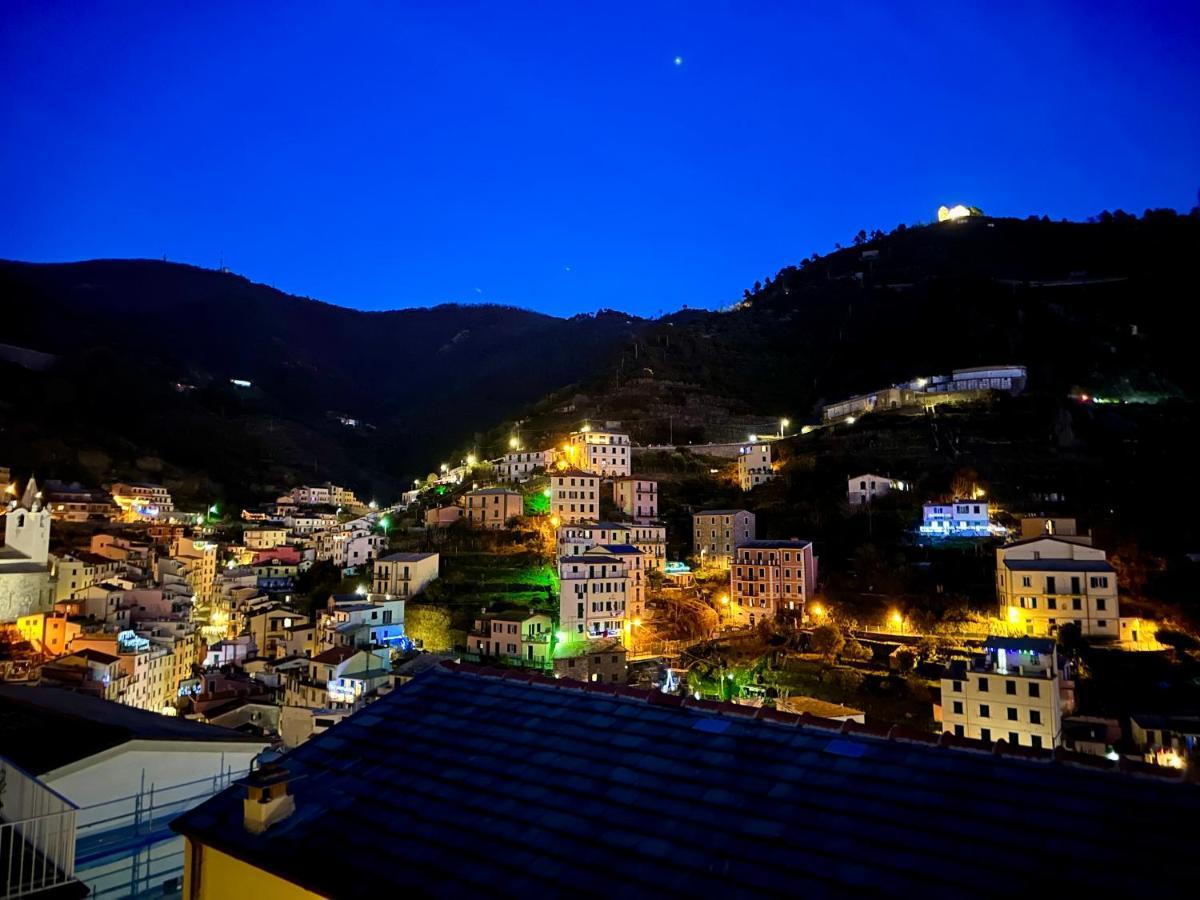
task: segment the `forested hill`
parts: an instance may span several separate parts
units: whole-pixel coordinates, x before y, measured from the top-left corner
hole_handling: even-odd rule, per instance
[[[229,273],[149,260],[105,260],[57,265],[0,262],[0,295],[5,313],[1,344],[52,353],[59,361],[44,372],[11,364],[16,353],[0,353],[5,389],[0,408],[0,464],[36,470],[43,476],[93,481],[116,477],[164,478],[186,497],[254,498],[302,479],[334,478],[365,492],[391,496],[411,477],[491,423],[585,373],[603,369],[613,349],[644,329],[645,321],[615,313],[561,319],[510,307],[449,305],[369,314],[290,295]],[[249,388],[234,386],[231,379],[251,382]]]
[[[684,311],[661,320],[629,340],[608,370],[584,387],[577,405],[582,413],[623,419],[642,441],[681,440],[738,439],[748,419],[786,415],[799,420],[818,418],[821,404],[911,378],[975,365],[1022,364],[1028,366],[1030,390],[1065,397],[1072,389],[1122,399],[1196,398],[1200,383],[1194,347],[1198,323],[1200,216],[1151,211],[1142,217],[1106,214],[1091,223],[975,218],[859,236],[857,245],[813,256],[754,285],[734,307],[722,312]]]

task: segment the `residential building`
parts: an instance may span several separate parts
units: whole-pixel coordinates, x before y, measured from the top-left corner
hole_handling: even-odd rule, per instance
[[[1181,769],[1196,763],[1197,749],[1200,745],[1200,714],[1162,714],[1136,713],[1130,716],[1131,741],[1147,761],[1158,765]]]
[[[137,521],[167,519],[175,512],[175,507],[169,491],[164,486],[150,483],[118,482],[110,486],[109,491],[113,500],[121,510],[122,518],[128,521]]]
[[[1140,763],[1123,764],[1135,777],[1093,757],[1014,749],[950,737],[939,739],[914,729],[810,718],[626,688],[603,692],[566,678],[547,683],[521,671],[499,672],[466,666],[435,666],[371,706],[174,821],[187,843],[184,898],[256,897],[366,897],[389,891],[439,897],[547,893],[547,872],[572,873],[549,893],[606,894],[616,897],[683,895],[972,896],[999,892],[1015,879],[1106,897],[1175,896],[1195,879],[1194,823],[1200,816],[1200,794]],[[1064,827],[1073,848],[1136,848],[1136,864],[1064,852]],[[601,834],[620,840],[622,863],[580,865],[594,854]],[[983,852],[985,833],[1019,839],[1019,864],[1011,853]],[[330,865],[330,841],[336,841],[342,865]],[[400,797],[421,798],[417,811]],[[576,790],[554,785],[555,776]]]
[[[618,544],[633,543],[633,527],[627,523],[597,522],[592,521],[572,524],[563,524],[558,527],[556,534],[558,553],[559,557],[583,554],[591,548],[601,544]]]
[[[760,442],[749,444],[739,447],[737,463],[739,483],[742,490],[747,492],[773,478],[775,474],[772,465],[772,451],[770,443]]]
[[[1022,540],[1044,537],[1053,537],[1061,540],[1090,546],[1092,542],[1091,534],[1079,534],[1076,519],[1069,517],[1023,516],[1020,521],[1020,536]]]
[[[817,578],[817,562],[811,541],[792,540],[753,540],[736,546],[731,581],[731,601],[724,613],[740,624],[754,626],[765,619],[788,618],[794,621],[803,621],[805,605],[814,595]]]
[[[186,566],[186,579],[192,588],[193,594],[203,602],[209,601],[212,596],[216,573],[217,545],[213,542],[181,537],[172,543],[170,550],[170,558],[181,562]]]
[[[124,571],[131,571],[148,578],[154,574],[157,555],[155,549],[151,544],[117,535],[103,533],[92,536],[89,549],[91,553],[121,563]]]
[[[49,553],[51,513],[43,507],[40,492],[34,479],[29,480],[21,500],[10,500],[4,520],[4,544],[0,549],[0,623],[14,623],[18,618],[40,612],[50,612],[54,602],[54,590]]]
[[[293,488],[289,493],[290,499],[296,504],[302,506],[325,506],[334,504],[330,485],[325,485],[304,485]]]
[[[184,876],[183,839],[170,828],[175,817],[247,774],[255,758],[270,746],[266,738],[111,703],[79,692],[46,687],[0,686],[0,783],[5,784],[4,824],[0,824],[0,847],[24,803],[34,802],[42,832],[62,839],[44,843],[52,864],[60,853],[73,863],[73,875],[96,897],[177,895]],[[60,824],[53,812],[55,798],[70,809]],[[32,897],[68,897],[80,895],[47,891]],[[0,869],[0,896],[20,896],[5,892],[5,873]]]
[[[337,514],[332,510],[316,506],[311,507],[302,507],[294,511],[289,512],[283,517],[283,521],[290,534],[302,536],[314,534],[323,530],[336,527],[338,523]]]
[[[863,507],[869,505],[873,500],[886,495],[892,490],[906,490],[909,486],[901,481],[894,480],[889,477],[868,473],[848,479],[847,497],[850,507]]]
[[[996,549],[996,583],[1000,617],[1012,625],[1020,627],[1029,635],[1055,635],[1064,623],[1076,623],[1084,636],[1120,640],[1120,614],[1116,573],[1107,561],[1103,550],[1056,537],[1043,537],[1015,542]]]
[[[103,582],[117,575],[121,567],[119,561],[85,551],[76,551],[52,559],[52,573],[55,584],[55,603],[72,598],[80,591]]]
[[[405,599],[386,599],[380,595],[334,595],[329,600],[326,611],[321,617],[316,637],[318,653],[333,647],[346,646],[367,649],[399,647],[404,641],[404,619]]]
[[[72,641],[82,633],[83,627],[80,620],[61,613],[48,613],[38,612],[17,619],[16,628],[21,637],[30,643],[35,653],[51,658],[64,655]]]
[[[632,544],[645,555],[645,563],[647,570],[663,570],[666,564],[666,526],[658,523],[635,523],[630,527],[631,537],[627,542]],[[619,540],[614,543],[624,543]]]
[[[554,676],[558,678],[584,682],[625,685],[628,678],[627,651],[619,639],[609,638],[580,643],[570,643],[557,648],[553,662]]]
[[[438,553],[399,552],[375,559],[372,568],[373,582],[372,593],[389,597],[410,598],[420,593],[432,581],[438,577],[440,557]]]
[[[509,663],[541,668],[549,665],[553,626],[551,616],[524,609],[482,614],[477,618],[467,637],[467,651],[479,656],[494,657]]]
[[[614,505],[636,523],[649,523],[657,519],[659,506],[657,482],[637,476],[621,476],[613,479]]]
[[[646,602],[647,574],[650,570],[649,557],[636,546],[629,544],[603,544],[593,548],[589,555],[595,552],[617,558],[624,564],[628,578],[628,588],[626,614],[628,621],[640,625],[643,618],[649,617]]]
[[[1061,673],[1055,642],[1049,639],[992,637],[984,644],[984,653],[970,660],[954,660],[946,677],[942,678],[940,714],[944,731],[958,736],[990,741],[1005,740],[1009,745],[1038,748],[1053,748],[1061,745],[1062,727]]]
[[[387,686],[390,681],[390,655],[388,650],[364,650],[348,646],[338,646],[325,651],[306,661],[306,665],[288,673],[284,703],[285,707],[302,707],[312,709],[356,709],[375,697],[380,687]]]
[[[43,489],[45,506],[49,509],[53,520],[67,522],[102,522],[111,521],[120,512],[110,495],[103,490],[86,488],[78,483],[67,483],[55,481],[48,481]]]
[[[274,658],[285,656],[290,630],[293,626],[310,622],[310,618],[299,610],[283,603],[270,603],[246,612],[244,616],[244,633],[251,637],[259,655]]]
[[[949,503],[924,503],[922,523],[919,527],[920,534],[932,537],[987,537],[997,533],[1003,533],[1003,529],[990,525],[989,507],[986,501],[957,499]]]
[[[605,477],[628,476],[631,471],[631,444],[628,434],[606,431],[594,431],[585,427],[582,431],[572,433],[565,448],[568,464],[584,471]]]
[[[456,505],[428,509],[425,514],[425,521],[426,527],[446,527],[464,518],[464,509]]]
[[[551,502],[552,519],[556,518],[560,524],[570,524],[587,521],[596,521],[599,517],[600,502],[599,493],[600,475],[574,468],[570,468],[553,472],[550,476]]]
[[[243,541],[247,549],[256,551],[273,549],[285,545],[288,541],[288,532],[287,528],[261,527],[257,528],[247,529],[243,532]]]
[[[969,399],[974,394],[984,391],[1005,392],[1015,396],[1021,393],[1026,385],[1027,375],[1025,367],[1016,364],[955,369],[950,375],[939,375],[915,378],[907,382],[856,396],[823,407],[823,417],[826,422],[842,420],[853,421],[856,417],[876,411],[920,406],[931,407],[940,402]]]
[[[595,551],[589,551],[583,555],[562,557],[559,564],[560,592],[559,623],[567,642],[613,637],[625,642],[627,608],[632,592],[632,581],[626,563],[618,557]]]
[[[467,520],[474,526],[492,529],[504,529],[510,521],[523,515],[524,509],[523,495],[519,492],[502,488],[485,488],[469,491],[463,497],[463,504]]]
[[[756,540],[756,521],[754,513],[743,509],[700,510],[693,514],[693,540],[694,552],[702,569],[707,566],[728,569],[732,562],[736,548],[740,544]]]
[[[524,482],[537,473],[549,470],[557,460],[560,454],[555,449],[509,452],[496,463],[496,476],[498,480]]]

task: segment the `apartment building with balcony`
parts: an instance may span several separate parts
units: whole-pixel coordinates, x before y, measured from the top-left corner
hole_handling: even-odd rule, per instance
[[[632,593],[632,582],[626,563],[618,557],[590,549],[586,554],[562,557],[559,564],[560,596],[559,623],[567,642],[613,638],[624,642],[625,638],[628,607]]]
[[[569,463],[587,472],[606,477],[628,476],[631,472],[631,442],[628,434],[609,431],[596,431],[585,428],[571,434],[564,449]]]
[[[737,546],[731,573],[730,605],[721,612],[740,624],[754,626],[765,619],[786,618],[799,622],[804,618],[805,605],[814,595],[817,577],[817,560],[810,540],[753,540]]]
[[[175,511],[175,506],[167,488],[159,484],[130,482],[119,482],[111,485],[109,491],[113,500],[121,510],[123,518],[129,521],[161,520],[169,518]]]
[[[549,665],[553,633],[553,621],[549,615],[520,609],[485,613],[477,618],[467,638],[467,652],[483,657],[494,657],[508,663],[545,669]]]
[[[410,598],[418,594],[439,575],[440,555],[435,552],[397,552],[375,559],[372,565],[372,593],[381,594],[387,597]]]
[[[740,544],[756,540],[756,519],[754,513],[743,509],[715,509],[698,511],[693,514],[693,540],[694,554],[701,568],[712,567],[727,569],[732,563],[736,548]]]
[[[524,510],[524,498],[520,492],[504,488],[493,487],[469,491],[463,496],[462,501],[466,519],[473,526],[496,530],[506,528],[510,520],[523,516]]]
[[[738,447],[737,467],[739,483],[742,491],[747,492],[773,478],[775,474],[772,465],[772,449],[770,443],[758,442]]]
[[[1119,640],[1121,636],[1118,589],[1116,575],[1103,550],[1058,537],[1041,537],[1012,543],[996,549],[996,585],[1000,618],[1030,635],[1055,635],[1064,623],[1078,624],[1082,634],[1091,638]]]
[[[517,451],[507,453],[497,461],[495,469],[497,480],[511,482],[524,482],[537,473],[549,470],[561,455],[554,449],[547,450]]]
[[[1063,682],[1071,680],[1069,668],[1058,659],[1055,641],[1049,639],[992,637],[984,644],[984,653],[969,660],[954,660],[942,681],[940,707],[935,706],[935,719],[940,718],[944,731],[956,736],[991,741],[1004,740],[1011,745],[1052,749],[1062,744]]]
[[[582,555],[591,548],[601,544],[621,544],[633,542],[632,525],[625,523],[591,521],[572,524],[564,524],[559,526],[556,532],[556,540],[559,557]]]
[[[638,476],[620,476],[612,479],[614,505],[636,523],[649,523],[657,519],[659,507],[658,482]]]

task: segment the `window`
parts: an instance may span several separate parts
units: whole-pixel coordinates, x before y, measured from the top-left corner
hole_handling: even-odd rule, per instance
[[[1006,694],[1010,695],[1014,695],[1017,693],[1016,684],[1015,680],[1006,680]]]
[[[1019,736],[1017,732],[1009,732],[1008,739],[1008,743],[1011,745],[1019,745]]]
[[[962,682],[956,680],[952,682],[952,690],[955,692],[962,692]]]
[[[1106,611],[1106,598],[1096,598],[1096,607],[1098,611]]]
[[[1107,576],[1091,576],[1089,582],[1091,588],[1108,588],[1108,580]]]
[[[981,718],[990,718],[990,706],[987,704],[981,704],[979,710],[979,714]]]
[[[1057,600],[1052,597],[1047,599],[1047,608],[1053,610],[1057,609]]]
[[[963,705],[962,701],[957,701],[953,701],[952,707],[953,713],[959,715],[963,714]]]
[[[954,732],[955,736],[959,737],[963,737],[965,733],[964,730],[964,726],[960,724],[954,725]]]
[[[1030,720],[1031,724],[1041,724],[1041,712],[1037,710],[1030,710]]]
[[[978,690],[982,692],[988,692],[988,679],[981,676],[978,680]]]
[[[980,734],[980,739],[984,741],[991,741],[991,730],[988,728],[982,728]]]
[[[1031,746],[1035,748],[1042,748],[1042,737],[1034,734],[1031,738]]]
[[[1040,697],[1040,685],[1037,683],[1029,683],[1029,697]]]
[[[1072,603],[1072,610],[1079,610],[1082,608],[1081,603],[1081,598],[1073,598]]]
[[[1014,707],[1008,707],[1007,710],[1007,719],[1011,721],[1018,721],[1018,710]]]
[[[1032,581],[1031,576],[1022,576],[1022,587],[1027,588],[1033,587],[1031,581]]]

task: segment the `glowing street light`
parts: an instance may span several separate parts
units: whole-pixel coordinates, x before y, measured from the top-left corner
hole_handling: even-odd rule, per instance
[[[892,626],[898,630],[902,631],[904,620],[902,614],[897,610],[892,610],[890,617],[890,622]]]
[[[812,615],[816,618],[822,618],[825,614],[825,609],[820,605],[822,604],[816,603],[811,608]]]
[[[440,472],[444,474],[448,472],[449,468],[448,463],[442,463],[440,466]]]
[[[853,416],[849,416],[844,420],[848,424],[854,424],[857,419]]]
[[[780,421],[780,438],[784,437],[785,431],[790,425],[790,420],[786,418],[782,418]]]
[[[477,460],[475,454],[472,453],[467,455],[465,462],[468,467],[474,467]]]
[[[519,438],[514,435],[509,441],[509,447],[515,450],[520,448],[520,444]]]
[[[722,605],[728,605],[730,601],[728,594],[724,594],[718,599]]]

